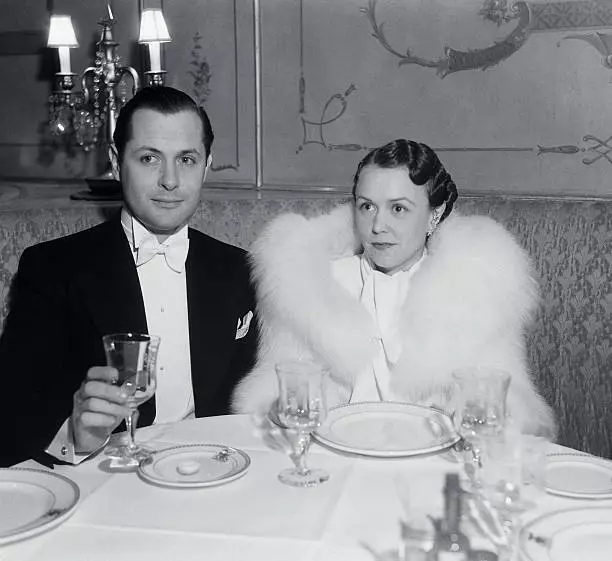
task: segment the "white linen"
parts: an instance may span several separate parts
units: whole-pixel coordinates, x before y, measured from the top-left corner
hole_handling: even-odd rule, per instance
[[[380,552],[397,548],[402,508],[399,493],[403,485],[410,487],[410,501],[435,517],[442,514],[442,487],[445,473],[458,468],[440,456],[389,461],[341,456],[315,445],[311,448],[309,466],[327,468],[331,476],[329,481],[313,489],[297,489],[283,485],[277,479],[277,473],[292,464],[286,454],[268,447],[254,430],[249,415],[195,419],[166,425],[156,425],[138,430],[137,438],[157,447],[203,441],[239,447],[251,456],[252,464],[245,477],[228,484],[205,489],[181,490],[161,488],[146,484],[134,473],[111,474],[105,471],[108,461],[103,455],[77,466],[57,466],[55,471],[73,479],[83,488],[84,496],[74,515],[58,528],[32,539],[1,548],[1,561],[109,561],[166,561],[170,559],[220,561],[271,561],[291,559],[302,561],[374,561],[364,544]],[[538,508],[527,514],[531,519],[547,511],[583,505],[593,506],[593,502],[544,495]],[[470,531],[474,545],[487,547],[485,542]],[[564,451],[562,447],[550,444],[550,451]],[[597,501],[597,505],[612,506],[611,501]]]
[[[389,275],[374,269],[369,261],[363,254],[349,256],[332,262],[332,277],[361,303],[370,314],[375,324],[377,331],[378,352],[372,363],[368,365],[357,375],[349,401],[353,403],[367,401],[381,401],[402,400],[395,396],[390,389],[390,370],[399,360],[402,350],[402,345],[398,330],[400,311],[409,289],[411,278],[418,269],[426,255],[426,251],[410,269]]]

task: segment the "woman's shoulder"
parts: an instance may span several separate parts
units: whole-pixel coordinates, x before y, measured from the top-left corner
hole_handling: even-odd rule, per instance
[[[457,214],[450,217],[440,225],[439,231],[432,240],[432,250],[447,253],[455,253],[465,258],[471,256],[475,258],[485,258],[495,260],[500,259],[513,259],[528,262],[529,257],[526,251],[521,245],[515,236],[503,225],[489,216],[477,215],[463,215]]]
[[[340,204],[327,213],[310,216],[294,213],[287,213],[277,216],[268,223],[254,242],[251,251],[254,256],[262,255],[313,254],[321,257],[325,255],[331,259],[346,255],[355,244],[352,222],[352,214],[350,204]]]
[[[351,205],[347,203],[341,203],[326,212],[309,215],[293,212],[289,212],[280,214],[269,221],[264,228],[260,237],[275,235],[283,235],[290,234],[294,236],[304,233],[308,233],[313,230],[320,231],[325,228],[342,228],[352,221]]]
[[[466,216],[456,215],[448,218],[439,228],[428,247],[431,259],[427,269],[430,277],[443,284],[450,282],[455,293],[461,293],[466,301],[471,294],[475,299],[496,302],[501,306],[511,303],[516,306],[515,295],[523,303],[518,307],[531,308],[537,299],[537,289],[532,262],[528,253],[508,230],[498,222],[487,216]]]

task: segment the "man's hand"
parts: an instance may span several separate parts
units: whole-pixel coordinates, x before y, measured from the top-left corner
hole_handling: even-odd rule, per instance
[[[112,432],[130,412],[127,402],[127,397],[121,387],[115,386],[112,382],[117,376],[117,370],[111,367],[93,367],[88,370],[86,379],[74,395],[71,422],[76,453],[85,453],[94,451],[101,446]]]

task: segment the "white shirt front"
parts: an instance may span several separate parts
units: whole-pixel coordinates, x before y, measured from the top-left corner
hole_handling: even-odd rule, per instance
[[[169,267],[163,254],[158,254],[145,263],[137,267],[149,333],[159,336],[161,340],[158,356],[157,367],[156,412],[155,423],[161,423],[178,421],[192,415],[194,411],[194,403],[191,374],[188,307],[185,270],[179,273]],[[135,262],[138,254],[138,248],[144,239],[152,235],[144,226],[123,209],[121,218],[122,224],[131,246]],[[189,229],[185,226],[167,239],[165,243],[171,243],[173,237],[182,237],[187,239]]]
[[[397,399],[390,389],[390,369],[399,360],[402,350],[402,344],[398,331],[401,309],[409,289],[411,279],[420,266],[426,254],[425,251],[420,260],[408,270],[388,275],[373,268],[367,258],[362,255],[349,256],[332,262],[332,277],[359,301],[371,315],[377,330],[378,351],[371,364],[366,366],[356,377],[350,399],[350,403],[368,401],[391,401]]]

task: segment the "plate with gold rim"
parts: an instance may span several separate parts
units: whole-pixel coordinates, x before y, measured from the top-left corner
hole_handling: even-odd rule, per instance
[[[170,447],[154,453],[147,459],[142,461],[138,469],[139,476],[147,482],[166,487],[183,488],[202,488],[225,484],[240,478],[246,474],[251,462],[250,458],[243,450],[218,444],[189,444]]]
[[[0,546],[29,538],[50,530],[67,520],[74,512],[79,500],[80,492],[78,485],[65,476],[42,470],[27,468],[0,468],[0,542]]]
[[[450,448],[460,440],[450,417],[440,410],[420,405],[398,402],[361,402],[332,408],[323,422],[313,434],[314,440],[328,448],[348,454],[380,458],[402,458],[426,455],[442,452]]]
[[[612,507],[592,507],[587,507],[562,510],[545,514],[526,524],[520,532],[519,541],[519,548],[526,561],[609,561],[612,548]]]
[[[584,499],[612,499],[612,462],[608,460],[583,453],[553,453],[547,455],[544,478],[546,491],[551,494],[569,498]]]

